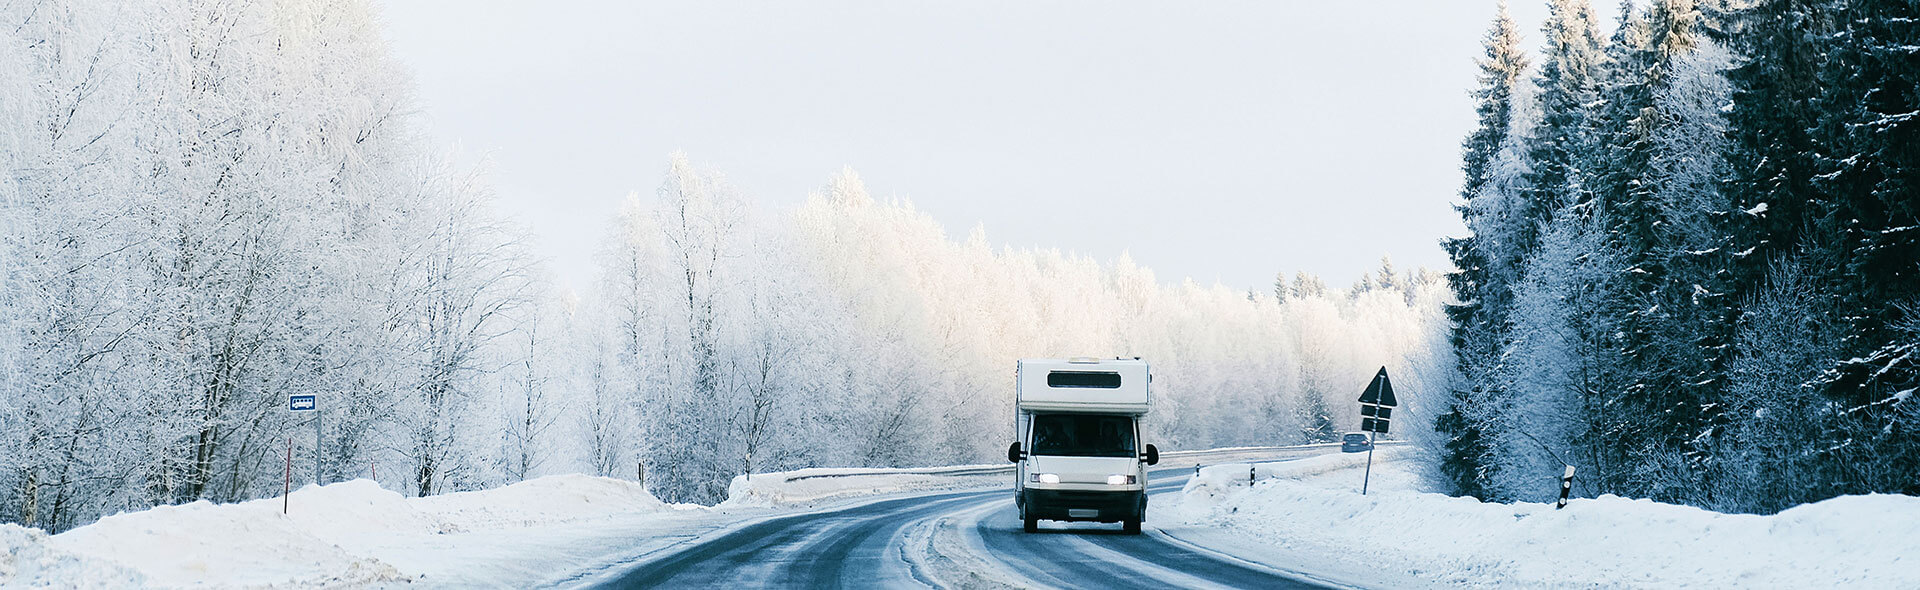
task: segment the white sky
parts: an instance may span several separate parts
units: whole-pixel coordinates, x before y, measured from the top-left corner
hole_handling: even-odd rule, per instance
[[[1449,0],[1152,2],[866,1],[853,2],[380,0],[397,53],[413,70],[436,139],[489,159],[504,214],[530,228],[559,279],[577,288],[590,284],[593,254],[610,218],[629,191],[652,195],[674,149],[726,174],[745,194],[773,206],[796,205],[844,165],[858,170],[876,196],[904,196],[942,222],[956,239],[979,223],[995,245],[1055,247],[1110,261],[1125,250],[1168,283],[1183,279],[1268,290],[1275,271],[1308,270],[1344,286],[1390,253],[1399,267],[1449,268],[1438,240],[1465,232],[1454,211],[1460,140],[1472,125],[1473,61],[1494,9],[1493,0]],[[1545,1],[1512,7],[1532,46]],[[1614,6],[1596,6],[1610,24]]]

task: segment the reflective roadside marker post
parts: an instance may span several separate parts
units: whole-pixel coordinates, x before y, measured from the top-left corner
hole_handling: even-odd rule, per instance
[[[1571,483],[1575,472],[1575,466],[1566,464],[1564,473],[1561,479],[1561,489],[1559,499],[1555,510],[1562,509],[1567,505],[1570,492]]]
[[[283,480],[283,515],[288,512],[288,506],[290,499],[291,456],[292,446],[292,442],[291,437],[287,437],[287,443],[285,465],[285,477]]]
[[[1383,365],[1360,397],[1362,421],[1361,430],[1369,433],[1367,466],[1363,478],[1363,496],[1367,493],[1370,482],[1370,472],[1373,453],[1377,440],[1377,435],[1389,432],[1391,409],[1397,406],[1397,400],[1393,392],[1388,375]]]

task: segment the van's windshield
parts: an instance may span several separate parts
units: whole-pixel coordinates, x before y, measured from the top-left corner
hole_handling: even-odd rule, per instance
[[[1032,453],[1038,455],[1112,457],[1135,457],[1134,422],[1131,416],[1084,414],[1040,414],[1033,417],[1033,438]]]

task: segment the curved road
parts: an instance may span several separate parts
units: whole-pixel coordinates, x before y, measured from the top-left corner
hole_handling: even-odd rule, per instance
[[[936,587],[942,584],[907,558],[909,534],[918,527],[935,526],[934,534],[960,539],[967,552],[949,568],[994,570],[979,577],[1008,585],[1069,588],[1326,588],[1319,583],[1174,542],[1152,527],[1154,499],[1150,499],[1146,534],[1121,535],[1118,525],[1043,521],[1040,534],[1022,533],[1008,489],[998,488],[887,499],[840,509],[759,520],[716,535],[697,543],[655,555],[595,583],[603,588],[776,587],[831,588]],[[1171,468],[1151,472],[1149,493],[1158,496],[1180,491],[1193,469]],[[1315,452],[1304,450],[1273,458],[1292,458]],[[936,577],[950,580],[951,571]]]

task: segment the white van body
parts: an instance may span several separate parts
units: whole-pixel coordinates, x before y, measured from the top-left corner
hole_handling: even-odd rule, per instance
[[[1120,522],[1129,533],[1138,533],[1145,514],[1147,466],[1158,461],[1157,447],[1141,444],[1140,420],[1151,410],[1150,367],[1139,359],[1024,359],[1017,362],[1015,442],[1009,449],[1009,460],[1016,463],[1014,494],[1026,531],[1036,531],[1038,520]]]

